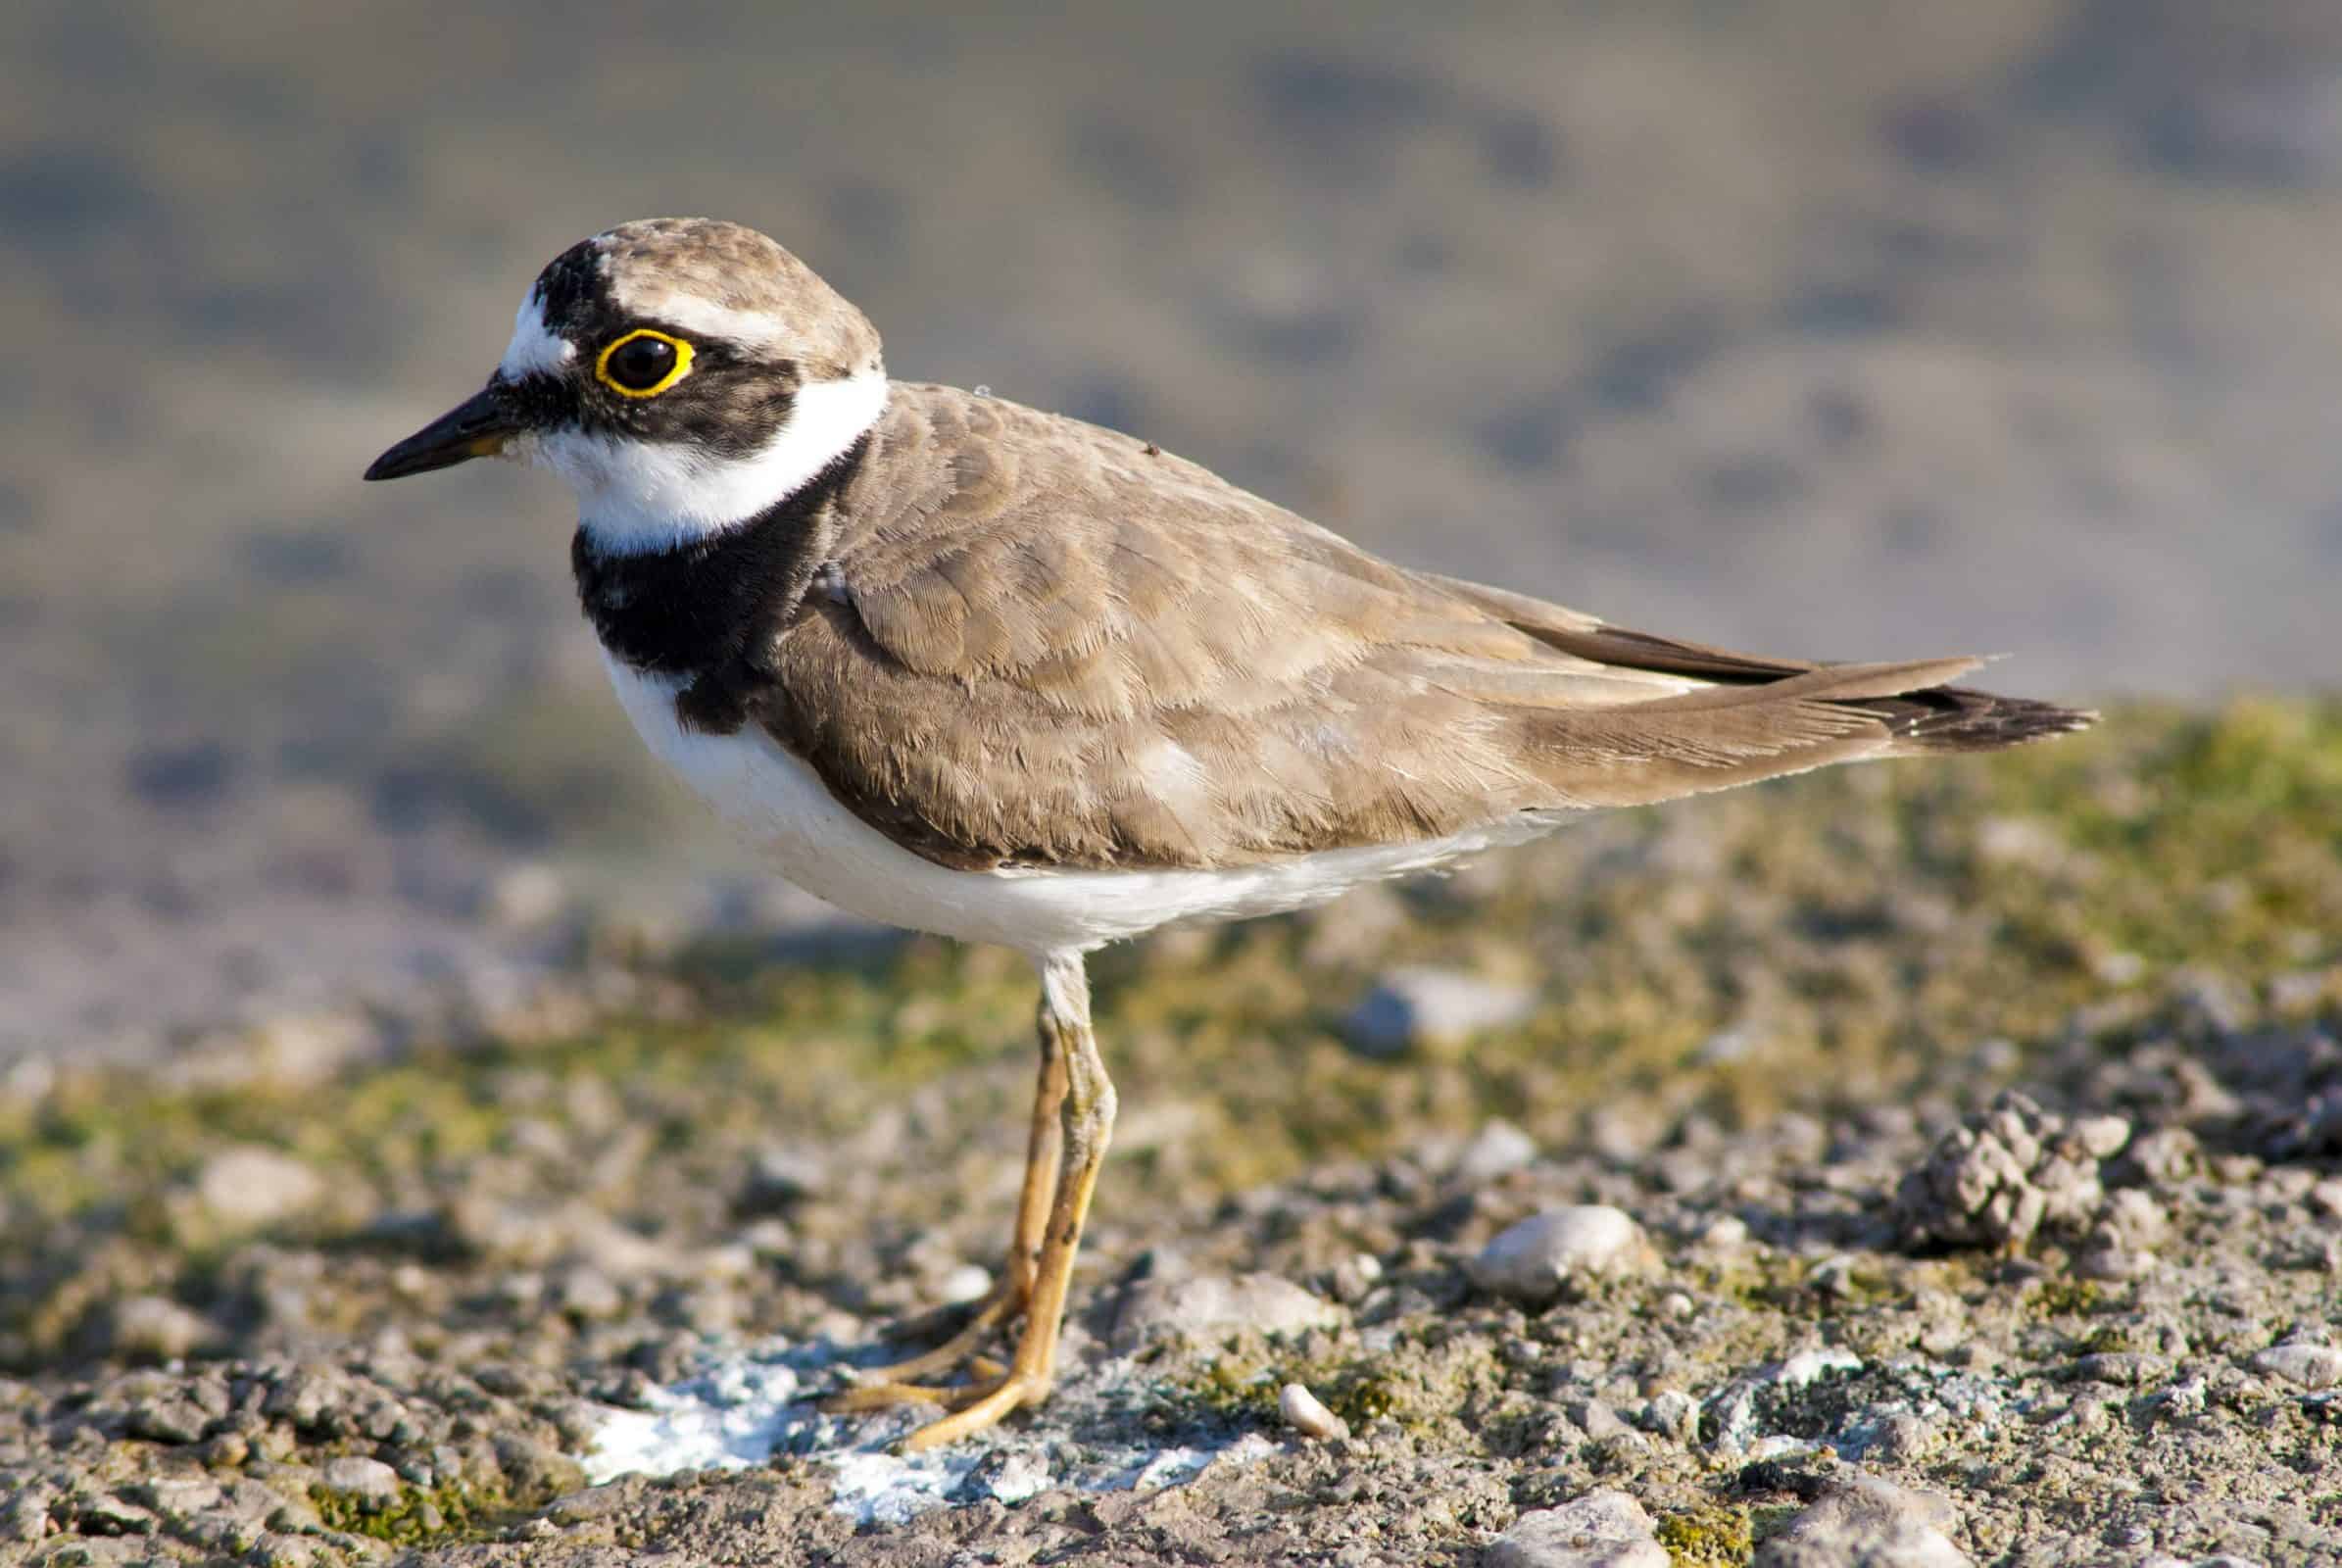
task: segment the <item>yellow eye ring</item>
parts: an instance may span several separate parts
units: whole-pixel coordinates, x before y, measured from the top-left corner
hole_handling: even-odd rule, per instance
[[[686,340],[651,328],[636,328],[614,339],[602,350],[595,363],[596,379],[605,386],[624,397],[640,399],[656,396],[669,389],[689,371],[694,358],[694,347]],[[613,356],[630,344],[646,339],[666,345],[672,352],[672,362],[656,381],[643,386],[630,386],[619,380],[610,369]]]

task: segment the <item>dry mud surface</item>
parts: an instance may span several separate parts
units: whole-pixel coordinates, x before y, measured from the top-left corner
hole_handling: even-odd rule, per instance
[[[1974,766],[1873,768],[1593,823],[1447,881],[1361,895],[1310,918],[1159,938],[1100,961],[1100,1030],[1125,1106],[1083,1267],[1059,1396],[964,1448],[905,1464],[885,1446],[926,1412],[836,1419],[805,1403],[909,1316],[981,1290],[1013,1203],[1031,978],[1003,956],[919,944],[790,957],[739,937],[660,953],[585,922],[560,979],[459,1035],[374,1013],[311,1018],[186,1052],[165,1071],[63,1070],[0,1107],[0,1552],[30,1563],[1152,1563],[2331,1562],[2342,1514],[2342,869],[2331,839],[2342,719],[2330,706],[2250,704],[2202,717],[2124,710],[2092,736]]]

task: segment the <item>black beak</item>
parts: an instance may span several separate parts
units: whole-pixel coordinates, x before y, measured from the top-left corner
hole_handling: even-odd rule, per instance
[[[478,394],[381,454],[365,472],[364,478],[369,481],[393,479],[439,469],[499,453],[524,426],[508,387],[493,381]]]

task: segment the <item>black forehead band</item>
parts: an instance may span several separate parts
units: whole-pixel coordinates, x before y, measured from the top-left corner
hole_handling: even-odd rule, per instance
[[[731,354],[731,345],[681,331],[669,323],[633,317],[621,311],[610,294],[601,263],[602,254],[591,239],[572,246],[542,270],[534,288],[546,328],[556,335],[581,342],[595,342],[627,325],[648,325],[692,339],[708,367],[724,362]]]
[[[572,246],[545,268],[535,284],[547,327],[559,334],[577,324],[610,317],[612,310],[599,265],[600,255],[591,239]]]

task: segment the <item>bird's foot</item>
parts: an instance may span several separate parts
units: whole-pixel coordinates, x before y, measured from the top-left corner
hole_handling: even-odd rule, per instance
[[[952,1411],[985,1397],[1005,1381],[1008,1368],[987,1356],[973,1354],[964,1363],[970,1382],[953,1384],[934,1384],[909,1381],[907,1377],[878,1376],[871,1372],[861,1373],[854,1384],[821,1400],[821,1409],[831,1413],[857,1413],[908,1403],[935,1403]]]
[[[996,1424],[1014,1409],[1037,1405],[1045,1400],[1051,1389],[1051,1379],[1044,1374],[1011,1370],[979,1392],[979,1385],[954,1391],[953,1412],[907,1435],[900,1445],[903,1453],[915,1453],[950,1444]],[[960,1399],[962,1394],[974,1394],[976,1397]]]
[[[990,1336],[1025,1314],[1031,1292],[1030,1279],[1012,1270],[979,1302],[949,1340],[925,1351],[885,1365],[855,1370],[853,1385],[823,1401],[823,1408],[835,1412],[866,1410],[916,1400],[951,1404],[952,1397],[972,1386],[982,1395],[1003,1375],[1004,1367],[980,1352]],[[927,1380],[964,1368],[973,1382],[969,1384],[931,1385]]]

